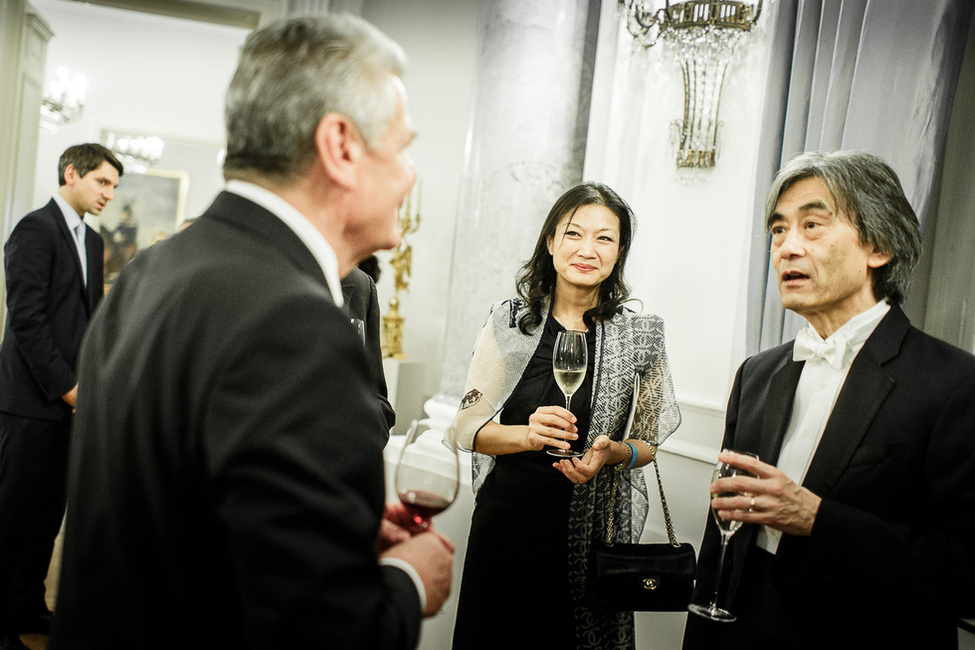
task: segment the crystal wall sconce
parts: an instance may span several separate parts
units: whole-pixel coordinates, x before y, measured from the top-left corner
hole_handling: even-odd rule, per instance
[[[646,47],[652,47],[660,37],[671,46],[682,72],[684,88],[684,108],[682,120],[676,121],[678,133],[677,168],[703,168],[714,167],[720,96],[726,72],[741,38],[751,30],[761,14],[762,0],[750,4],[734,0],[689,0],[673,4],[666,0],[664,8],[653,10],[653,0],[619,0],[619,5],[625,12],[628,30],[637,42]]]

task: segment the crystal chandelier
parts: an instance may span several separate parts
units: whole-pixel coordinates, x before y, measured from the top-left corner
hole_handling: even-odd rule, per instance
[[[55,80],[49,83],[44,94],[40,110],[41,116],[41,127],[47,132],[54,132],[59,126],[75,122],[81,117],[85,103],[85,96],[87,88],[87,80],[83,75],[77,74],[72,77],[66,67],[60,66],[57,71]]]
[[[714,166],[720,97],[728,65],[741,38],[752,29],[761,14],[762,0],[749,4],[734,0],[688,0],[673,4],[666,0],[664,8],[653,10],[653,0],[619,0],[619,6],[625,11],[628,31],[643,47],[652,47],[660,37],[671,47],[681,68],[684,86],[684,109],[682,119],[675,122],[678,134],[677,168],[709,168]]]
[[[161,159],[165,143],[161,138],[153,136],[134,135],[117,133],[113,131],[102,131],[102,140],[104,145],[113,151],[126,168],[139,173],[144,173]]]

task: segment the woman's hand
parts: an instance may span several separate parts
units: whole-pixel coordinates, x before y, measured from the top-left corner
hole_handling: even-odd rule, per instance
[[[554,468],[559,470],[573,483],[580,484],[588,481],[598,473],[607,461],[610,454],[611,442],[609,436],[601,435],[594,440],[592,445],[581,458],[564,459],[553,464]]]
[[[577,439],[576,417],[563,407],[553,405],[551,406],[540,406],[529,418],[529,423],[525,439],[528,450],[540,450],[547,446],[569,450],[572,441]]]

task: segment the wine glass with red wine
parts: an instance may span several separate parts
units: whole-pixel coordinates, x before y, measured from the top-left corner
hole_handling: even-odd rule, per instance
[[[429,527],[431,518],[446,509],[456,498],[459,487],[459,461],[456,445],[444,438],[443,432],[431,428],[427,420],[413,421],[407,434],[396,470],[395,485],[397,495],[412,517],[414,523],[423,528]]]

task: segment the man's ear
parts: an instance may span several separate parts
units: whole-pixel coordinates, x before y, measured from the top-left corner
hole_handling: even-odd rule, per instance
[[[868,268],[875,269],[882,267],[891,261],[892,257],[890,253],[881,252],[874,249],[868,256]]]
[[[81,178],[73,164],[69,163],[66,167],[64,172],[64,176],[65,184],[69,186],[73,186],[76,181]]]
[[[316,129],[315,138],[318,157],[327,175],[336,183],[344,187],[353,187],[357,180],[358,164],[365,152],[365,144],[357,128],[347,116],[337,113],[329,113],[322,117]]]

